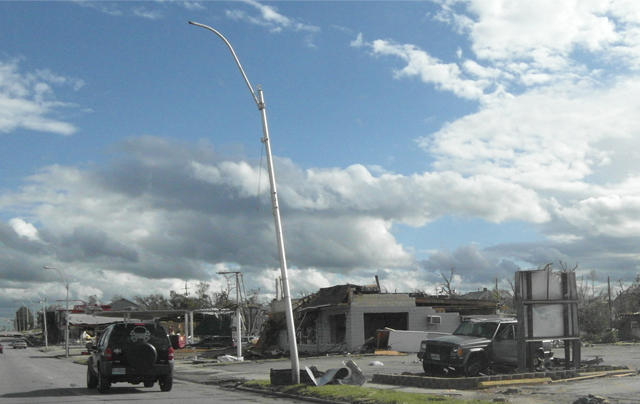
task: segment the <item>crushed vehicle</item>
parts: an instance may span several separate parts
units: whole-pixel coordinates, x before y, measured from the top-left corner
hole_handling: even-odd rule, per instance
[[[418,357],[423,363],[423,368],[426,374],[431,376],[462,375],[473,377],[485,372],[491,367],[516,369],[518,363],[517,344],[517,320],[513,318],[491,318],[489,319],[472,319],[462,322],[452,334],[422,341]],[[550,343],[541,343],[536,352],[538,361],[542,363],[547,362],[552,356]]]
[[[110,325],[103,331],[95,345],[91,342],[86,345],[90,353],[87,365],[87,388],[97,388],[100,393],[106,392],[113,382],[127,382],[133,384],[143,383],[144,387],[152,387],[157,380],[161,391],[170,391],[173,383],[174,351],[165,328],[156,322],[133,323],[119,322]]]

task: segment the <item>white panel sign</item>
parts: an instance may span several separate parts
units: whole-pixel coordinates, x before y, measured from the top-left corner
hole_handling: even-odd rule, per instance
[[[550,304],[548,305],[534,305],[532,308],[533,332],[533,337],[538,337],[561,336],[565,335],[564,330],[563,304]]]

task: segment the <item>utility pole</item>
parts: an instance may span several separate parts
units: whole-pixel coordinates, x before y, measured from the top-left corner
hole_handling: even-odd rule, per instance
[[[242,275],[239,271],[230,271],[228,272],[218,272],[218,274],[227,275],[235,274],[236,292],[236,343],[237,357],[239,361],[243,361],[242,352],[242,329],[241,306],[241,298],[239,277]]]
[[[65,332],[65,357],[69,357],[69,283],[68,281],[60,269],[50,266],[43,266],[43,269],[48,270],[53,270],[57,272],[60,276],[62,280],[66,290],[65,307],[65,317],[66,321]]]
[[[608,296],[609,316],[609,328],[611,329],[613,328],[612,319],[612,304],[611,293],[610,276],[608,276]]]
[[[48,339],[47,322],[46,301],[46,297],[41,301],[42,303],[43,315],[44,335],[45,345],[45,349],[48,350]]]

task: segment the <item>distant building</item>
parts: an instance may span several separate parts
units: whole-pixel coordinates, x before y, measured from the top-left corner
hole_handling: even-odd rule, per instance
[[[141,310],[140,306],[137,304],[129,300],[124,298],[120,298],[120,299],[114,301],[109,304],[111,312],[112,311],[134,311]]]
[[[298,348],[300,352],[317,353],[345,351],[357,351],[368,341],[377,336],[377,331],[386,327],[396,330],[445,332],[453,332],[461,320],[461,316],[470,315],[496,315],[496,301],[490,301],[428,296],[420,294],[398,293],[381,293],[377,285],[363,286],[345,284],[321,289],[314,294],[298,302],[294,311],[297,328]],[[286,330],[280,330],[279,345],[284,351],[288,346]],[[272,303],[272,313],[284,312],[283,301],[277,300]]]

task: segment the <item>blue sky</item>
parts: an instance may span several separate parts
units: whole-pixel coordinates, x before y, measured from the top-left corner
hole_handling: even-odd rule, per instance
[[[272,296],[278,267],[261,138],[260,116],[227,48],[213,33],[187,24],[190,19],[216,28],[231,41],[252,84],[264,87],[294,296],[338,283],[372,283],[375,274],[387,290],[435,292],[443,274],[455,268],[455,287],[463,292],[493,285],[497,277],[506,289],[514,271],[562,261],[603,283],[607,277],[629,283],[638,273],[640,177],[637,167],[640,47],[640,7],[631,2],[475,1],[256,2],[248,1],[51,2],[0,2],[0,317],[10,317],[20,302],[61,297],[64,290],[56,274],[40,269],[47,264],[63,269],[75,299],[125,297],[178,290],[187,282],[209,281],[214,291],[225,286],[217,271],[240,268],[249,287]]]

